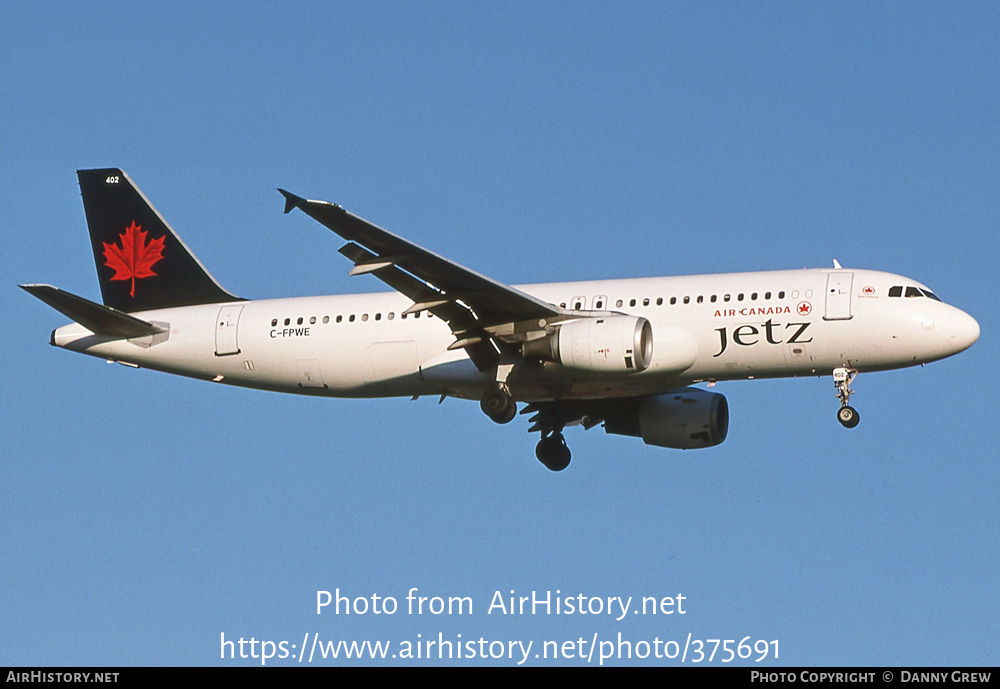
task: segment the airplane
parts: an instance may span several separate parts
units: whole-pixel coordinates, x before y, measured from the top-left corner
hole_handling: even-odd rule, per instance
[[[300,210],[347,241],[338,251],[353,263],[350,275],[373,275],[394,292],[254,300],[242,299],[221,287],[127,175],[118,168],[77,171],[102,294],[103,305],[43,283],[19,286],[74,321],[51,332],[50,344],[106,360],[228,385],[323,397],[355,398],[435,396],[479,400],[483,412],[497,424],[509,423],[519,413],[531,415],[529,432],[539,432],[536,457],[549,470],[562,471],[572,459],[562,431],[569,426],[604,426],[606,433],[639,437],[648,445],[680,449],[708,448],[724,442],[730,423],[726,397],[695,385],[747,379],[832,376],[838,400],[837,420],[847,429],[857,426],[860,416],[849,404],[857,374],[920,365],[957,354],[978,341],[978,322],[911,278],[879,271],[844,268],[834,259],[834,268],[573,282],[509,286],[462,266],[325,201],[308,200],[281,188],[285,213]]]

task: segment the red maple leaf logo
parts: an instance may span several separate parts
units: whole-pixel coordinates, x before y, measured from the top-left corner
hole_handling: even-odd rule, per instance
[[[157,275],[151,268],[155,263],[162,259],[165,235],[157,239],[146,241],[148,233],[143,231],[134,221],[120,236],[121,246],[102,242],[106,259],[105,265],[113,269],[116,273],[111,277],[111,281],[131,280],[130,296],[134,297],[135,280]]]
[[[798,314],[804,316],[810,313],[812,308],[810,303],[806,301],[802,301],[797,307]]]

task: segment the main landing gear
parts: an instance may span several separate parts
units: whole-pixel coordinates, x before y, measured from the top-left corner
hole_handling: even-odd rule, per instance
[[[838,420],[845,428],[853,428],[857,426],[860,420],[858,412],[849,405],[850,396],[856,391],[850,390],[850,385],[858,374],[858,370],[842,367],[834,369],[833,374],[835,386],[837,389],[837,396],[841,403],[841,406],[837,413]]]
[[[571,458],[571,453],[561,431],[552,431],[547,435],[543,435],[536,447],[536,457],[548,469],[554,471],[561,471],[569,465]]]
[[[481,409],[490,419],[499,424],[505,424],[513,420],[517,412],[517,405],[507,390],[505,385],[497,384],[486,391],[481,400]]]
[[[537,445],[535,453],[539,461],[547,468],[553,471],[562,471],[569,465],[571,458],[571,453],[562,434],[562,426],[542,431],[542,436]],[[511,421],[517,413],[517,405],[504,383],[498,382],[487,390],[481,399],[481,409],[490,419],[499,424],[505,424]]]

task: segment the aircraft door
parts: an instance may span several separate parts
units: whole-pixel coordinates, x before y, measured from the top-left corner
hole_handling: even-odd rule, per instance
[[[594,296],[593,307],[594,310],[605,310],[607,307],[607,300],[606,296],[602,295]]]
[[[577,296],[572,298],[571,305],[571,310],[586,310],[586,305],[587,301],[586,297],[581,296]]]
[[[824,320],[847,320],[852,318],[851,308],[853,272],[829,272],[827,284]]]
[[[228,305],[221,308],[216,320],[215,337],[216,348],[215,352],[216,356],[234,355],[240,353],[237,336],[238,324],[243,305]]]

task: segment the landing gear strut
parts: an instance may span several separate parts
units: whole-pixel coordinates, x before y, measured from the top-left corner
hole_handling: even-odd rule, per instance
[[[833,373],[835,386],[837,389],[837,396],[841,403],[841,406],[837,413],[838,420],[845,428],[853,428],[857,426],[860,420],[858,412],[849,405],[850,396],[855,392],[849,387],[858,374],[857,370],[844,367],[834,369]]]
[[[490,419],[499,424],[505,424],[511,421],[515,416],[517,412],[517,407],[515,402],[507,390],[505,385],[497,384],[486,391],[481,400],[481,409]]]
[[[571,458],[571,453],[561,431],[553,431],[547,436],[543,435],[536,447],[536,457],[547,468],[553,471],[561,471],[569,465]]]

